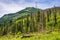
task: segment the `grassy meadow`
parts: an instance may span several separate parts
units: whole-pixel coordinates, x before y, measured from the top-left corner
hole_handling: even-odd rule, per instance
[[[60,40],[60,33],[58,32],[52,32],[48,34],[39,33],[35,34],[37,33],[34,34],[33,32],[34,36],[26,38],[21,38],[21,34],[19,33],[16,35],[8,35],[10,34],[0,37],[0,40]]]

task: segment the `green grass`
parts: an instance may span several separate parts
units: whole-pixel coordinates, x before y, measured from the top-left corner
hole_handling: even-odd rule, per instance
[[[35,36],[33,36],[29,38],[21,38],[20,34],[14,35],[15,36],[11,35],[7,35],[0,37],[0,40],[60,40],[60,33],[58,32],[53,32],[49,34],[46,34],[40,33],[33,35]]]

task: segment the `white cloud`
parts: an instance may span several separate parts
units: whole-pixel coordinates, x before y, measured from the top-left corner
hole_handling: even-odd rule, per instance
[[[5,14],[12,13],[19,11],[25,8],[23,5],[19,5],[12,3],[14,4],[5,4],[0,2],[0,9],[1,7],[0,13],[0,17]]]
[[[59,5],[58,1],[60,0],[53,0],[55,1],[50,0],[52,1],[46,0],[30,0],[31,2],[31,3],[26,0],[0,0],[0,17],[5,14],[18,12],[19,11],[27,7],[35,7],[35,3],[36,1],[40,3],[37,4],[38,8],[45,9],[51,7],[55,4],[57,5],[58,4]],[[49,5],[48,2],[51,2]],[[47,2],[47,3],[46,4],[46,2]]]
[[[8,4],[1,2],[0,3],[0,9],[1,7],[0,13],[0,17],[5,14],[18,12],[19,11],[27,7],[33,7],[35,5],[31,3],[19,4],[14,3]]]

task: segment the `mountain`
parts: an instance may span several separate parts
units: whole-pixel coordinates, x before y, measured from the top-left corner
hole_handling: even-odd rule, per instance
[[[5,14],[4,16],[0,18],[0,22],[4,21],[8,21],[13,19],[17,19],[25,15],[32,14],[30,13],[35,13],[39,10],[43,10],[42,9],[40,9],[32,7],[28,7],[24,9],[15,13]],[[49,11],[49,9],[51,10],[51,11],[55,8],[50,8],[46,9],[43,11]],[[57,11],[60,12],[60,7],[56,7]]]
[[[53,11],[54,7],[46,9],[43,11],[49,11],[49,10]],[[58,11],[60,11],[60,7],[55,7],[56,11],[60,12]]]
[[[19,32],[24,33],[37,32],[42,32],[43,30],[43,32],[51,30],[51,31],[55,30],[59,30],[60,28],[60,7],[56,7],[50,8],[44,10],[32,7],[27,7],[29,8],[26,8],[22,10],[15,13],[12,13],[4,15],[1,19],[0,17],[0,36],[2,34],[3,35],[11,32],[13,34],[14,33],[15,34]]]
[[[32,7],[28,7],[24,9],[15,13],[6,14],[2,17],[0,18],[0,22],[5,22],[10,20],[17,19],[23,16],[27,15],[31,13],[37,12],[37,10],[42,10],[37,8]]]

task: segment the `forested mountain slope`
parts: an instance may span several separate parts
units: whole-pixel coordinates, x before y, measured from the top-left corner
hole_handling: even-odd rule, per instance
[[[28,7],[24,9],[15,13],[5,14],[4,16],[0,18],[0,21],[4,21],[8,20],[8,21],[13,19],[17,19],[21,17],[22,16],[29,15],[27,14],[33,13],[38,11],[36,10],[41,10],[33,7]]]
[[[40,32],[44,31],[45,33],[46,30],[50,31],[48,30],[54,31],[55,30],[59,30],[60,28],[60,7],[56,7],[50,8],[43,10],[37,8],[31,7],[29,7],[25,9],[18,12],[4,15],[1,19],[0,17],[0,35],[4,35],[10,33],[15,34],[19,32],[24,33],[36,32]]]

